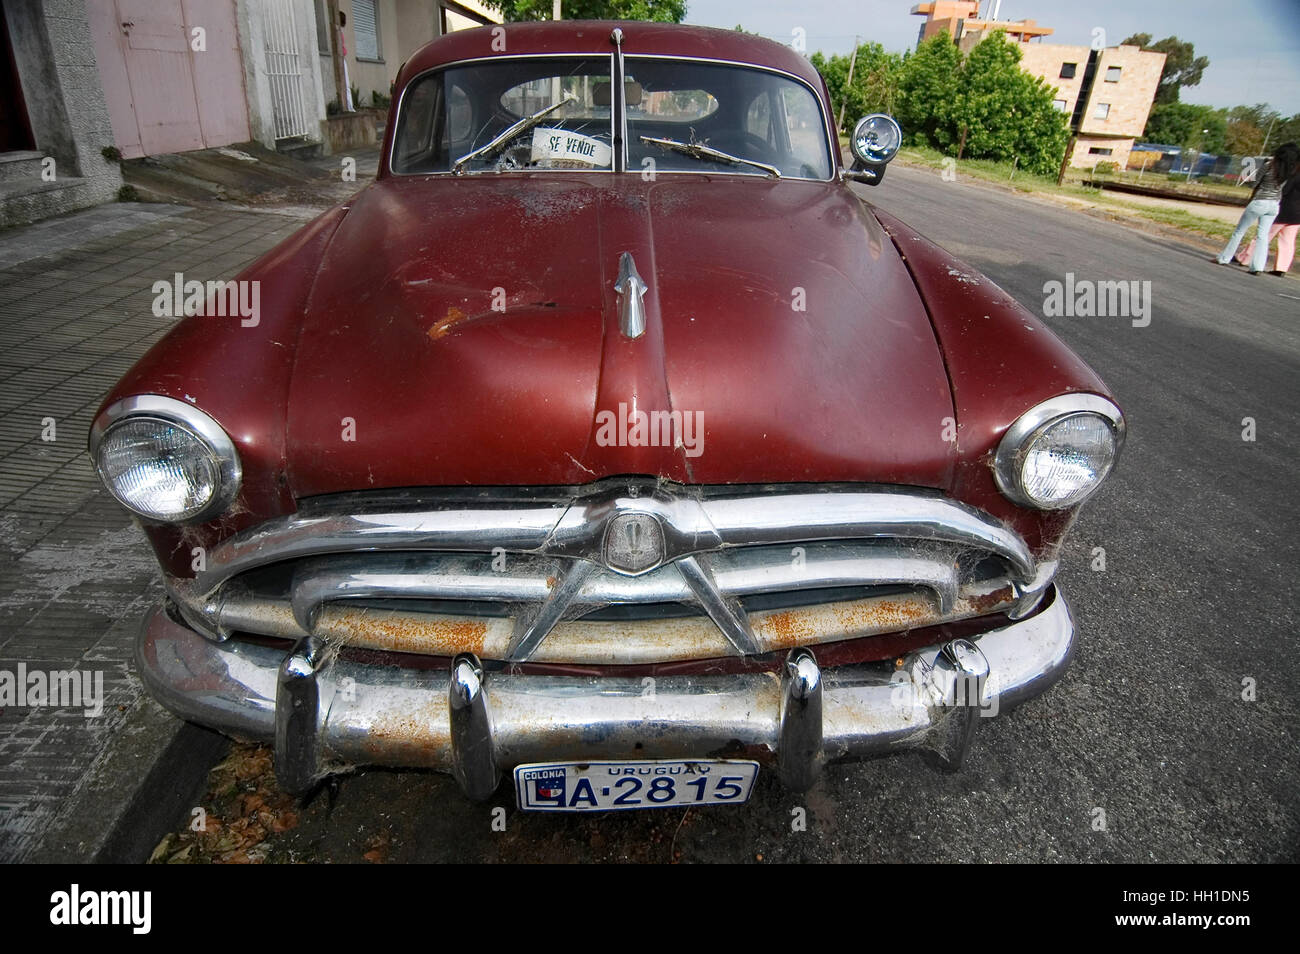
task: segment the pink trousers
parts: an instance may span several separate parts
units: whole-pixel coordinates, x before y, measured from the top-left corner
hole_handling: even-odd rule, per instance
[[[1287,225],[1275,224],[1271,227],[1268,239],[1270,244],[1274,238],[1278,236],[1278,249],[1275,270],[1285,273],[1289,270],[1294,257],[1297,235],[1300,231],[1300,224],[1293,224]],[[1249,264],[1255,248],[1255,240],[1253,240],[1236,256],[1237,260],[1243,264]]]

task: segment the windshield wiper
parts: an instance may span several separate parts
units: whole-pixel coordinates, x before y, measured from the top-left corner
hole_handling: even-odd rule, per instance
[[[693,142],[689,143],[671,139],[641,136],[640,141],[659,146],[697,159],[752,166],[763,170],[773,177],[782,178],[779,169],[772,165],[732,155],[701,143]]]
[[[452,172],[457,174],[461,173],[464,165],[472,160],[490,157],[504,145],[521,134],[531,129],[543,118],[563,106],[577,99],[571,94],[566,94],[561,100],[538,111],[518,121],[483,146],[453,162]]]

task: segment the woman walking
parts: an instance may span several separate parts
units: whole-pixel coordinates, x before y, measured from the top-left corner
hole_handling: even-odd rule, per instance
[[[1300,173],[1290,179],[1283,187],[1280,203],[1279,213],[1270,231],[1269,238],[1270,244],[1275,236],[1279,242],[1275,267],[1269,274],[1281,277],[1287,273],[1293,260],[1297,236],[1300,231]],[[1253,239],[1248,247],[1237,253],[1234,262],[1242,266],[1247,266],[1253,256],[1257,241]]]
[[[1250,266],[1250,274],[1261,274],[1267,261],[1269,230],[1278,214],[1283,185],[1293,178],[1300,167],[1300,150],[1295,143],[1286,143],[1279,147],[1265,166],[1249,202],[1242,214],[1234,232],[1216,260],[1219,264],[1228,266],[1248,229],[1257,223],[1257,241]]]

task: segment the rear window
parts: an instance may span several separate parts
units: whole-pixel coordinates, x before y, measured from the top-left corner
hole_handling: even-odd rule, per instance
[[[636,106],[629,105],[629,118],[667,122],[687,123],[701,121],[718,110],[718,101],[705,90],[679,90],[646,92],[642,87],[640,104]]]

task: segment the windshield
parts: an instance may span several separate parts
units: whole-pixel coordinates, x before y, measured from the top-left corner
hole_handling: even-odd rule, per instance
[[[612,153],[610,57],[507,60],[434,72],[412,82],[403,100],[392,160],[394,173],[433,173],[451,171],[458,161],[472,156],[460,166],[466,173],[523,169],[612,169]],[[480,152],[517,124],[518,132],[496,148]]]
[[[652,160],[655,171],[716,171],[763,176],[763,169],[697,158],[644,141],[643,137],[700,143],[742,159],[775,167],[785,177],[823,179],[830,178],[831,166],[824,124],[816,97],[806,86],[779,74],[731,65],[627,57],[627,78],[642,90],[640,105],[628,104],[628,169],[646,169],[646,159]]]
[[[401,102],[391,161],[394,174],[467,173],[537,170],[611,171],[623,166],[613,154],[611,56],[506,59],[431,72],[411,82]],[[830,179],[832,164],[820,104],[810,88],[784,75],[742,66],[644,57],[625,58],[626,168],[633,172],[710,172],[765,177],[773,168],[786,178]],[[679,146],[697,144],[743,161],[722,160],[704,150],[685,150]],[[678,148],[665,147],[663,140],[673,140]]]

